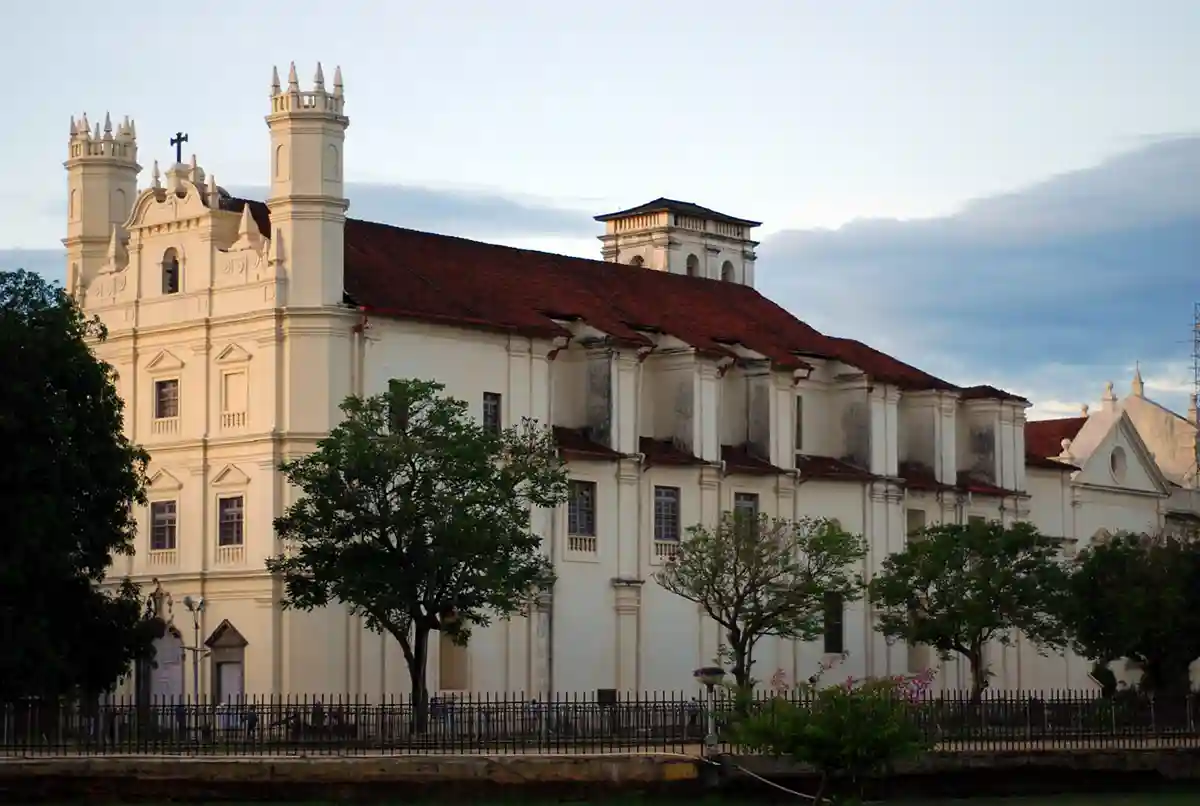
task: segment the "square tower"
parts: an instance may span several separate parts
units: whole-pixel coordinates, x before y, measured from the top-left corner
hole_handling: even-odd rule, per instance
[[[760,222],[729,216],[693,203],[661,198],[630,209],[598,216],[594,219],[606,224],[605,234],[601,237],[603,259],[668,272],[754,286],[755,241],[751,239],[751,230],[760,226]]]

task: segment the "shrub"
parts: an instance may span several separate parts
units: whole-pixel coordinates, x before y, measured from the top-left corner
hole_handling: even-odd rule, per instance
[[[800,697],[776,696],[759,705],[730,726],[731,740],[753,751],[792,759],[815,768],[821,777],[815,802],[861,795],[866,778],[887,771],[895,762],[918,755],[930,748],[917,719],[917,702],[933,676],[926,675],[876,680],[848,679],[840,684],[821,687],[799,686]]]

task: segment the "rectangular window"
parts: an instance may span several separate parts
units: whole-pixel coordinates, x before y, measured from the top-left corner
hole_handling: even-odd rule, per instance
[[[655,486],[654,491],[654,539],[658,541],[680,541],[681,535],[680,488],[675,487]]]
[[[179,382],[176,378],[169,380],[162,380],[154,382],[154,419],[167,419],[179,417]]]
[[[751,530],[757,530],[759,511],[759,495],[752,493],[735,493],[733,514],[736,522],[740,528],[745,528]],[[752,532],[747,532],[746,537],[754,536]]]
[[[223,376],[222,405],[222,413],[242,413],[246,411],[247,393],[246,373],[241,371],[226,372]]]
[[[499,433],[502,429],[502,398],[501,393],[483,392],[483,428],[492,433]]]
[[[734,510],[735,514],[742,517],[757,518],[759,513],[759,498],[758,494],[752,493],[735,493],[734,498]]]
[[[794,448],[796,453],[802,453],[804,448],[803,439],[804,430],[803,425],[803,396],[797,396],[795,400],[795,417]]]
[[[824,611],[823,618],[824,622],[823,651],[827,654],[840,654],[845,651],[844,618],[844,598],[842,594],[837,592],[827,592],[824,598]]]
[[[593,481],[569,481],[568,516],[568,535],[596,537],[596,485]]]
[[[919,532],[926,527],[926,512],[921,509],[910,509],[905,510],[906,520],[906,534],[910,536]]]
[[[155,501],[150,504],[150,551],[168,551],[176,549],[177,542],[177,501]]]
[[[218,499],[218,547],[239,546],[244,544],[244,498],[240,496],[231,496]]]

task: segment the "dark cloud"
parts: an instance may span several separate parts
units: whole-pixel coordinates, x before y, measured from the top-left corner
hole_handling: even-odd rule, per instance
[[[412,229],[478,239],[536,236],[587,237],[598,233],[591,213],[525,201],[498,194],[426,188],[414,186],[358,183],[347,183],[346,194],[352,204],[349,214],[355,218],[382,222]],[[261,187],[230,187],[230,193],[248,198],[267,199],[268,189]]]
[[[1176,408],[1185,405],[1182,391],[1189,376],[1193,299],[1200,299],[1200,135],[1175,135],[1143,139],[1140,147],[1090,169],[1064,174],[1022,191],[976,200],[954,215],[935,219],[855,221],[837,230],[783,231],[765,238],[760,250],[759,288],[825,333],[860,339],[958,383],[991,382],[1033,396],[1035,401],[1096,399],[1104,379],[1119,380],[1137,360],[1160,399]],[[592,238],[600,232],[590,213],[493,194],[374,184],[349,184],[352,216],[434,232],[514,243],[541,238]],[[0,268],[26,267],[61,281],[63,272],[62,250],[0,251]],[[266,198],[266,188],[244,187],[229,190],[251,198]]]
[[[1065,400],[1095,398],[1106,376],[1123,372],[1139,359],[1145,371],[1180,374],[1190,351],[1193,299],[1200,299],[1200,136],[1162,138],[1090,169],[1062,175],[1025,190],[972,202],[955,215],[936,219],[856,221],[838,230],[786,231],[767,238],[760,250],[760,289],[818,328],[839,335],[852,336],[897,353],[903,359],[962,382],[987,380]]]

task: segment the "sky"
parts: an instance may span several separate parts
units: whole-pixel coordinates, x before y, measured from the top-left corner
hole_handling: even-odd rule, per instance
[[[269,160],[266,114],[271,67],[294,61],[306,86],[318,62],[343,68],[350,125],[345,159],[351,215],[483,240],[597,257],[599,226],[590,217],[666,195],[764,222],[756,272],[759,289],[823,332],[861,340],[958,384],[990,383],[1031,397],[1034,416],[1073,414],[1111,379],[1122,395],[1138,362],[1151,397],[1182,411],[1192,384],[1193,300],[1200,300],[1200,113],[1194,76],[1200,75],[1200,3],[1193,0],[836,0],[745,0],[733,5],[704,0],[612,0],[597,5],[549,0],[343,1],[217,0],[192,5],[134,0],[100,13],[91,1],[28,4],[0,33],[9,63],[21,66],[0,160],[0,268],[27,267],[61,280],[67,128],[71,114],[136,118],[142,165],[168,160],[170,135],[185,130],[201,165],[230,190],[263,196]]]

